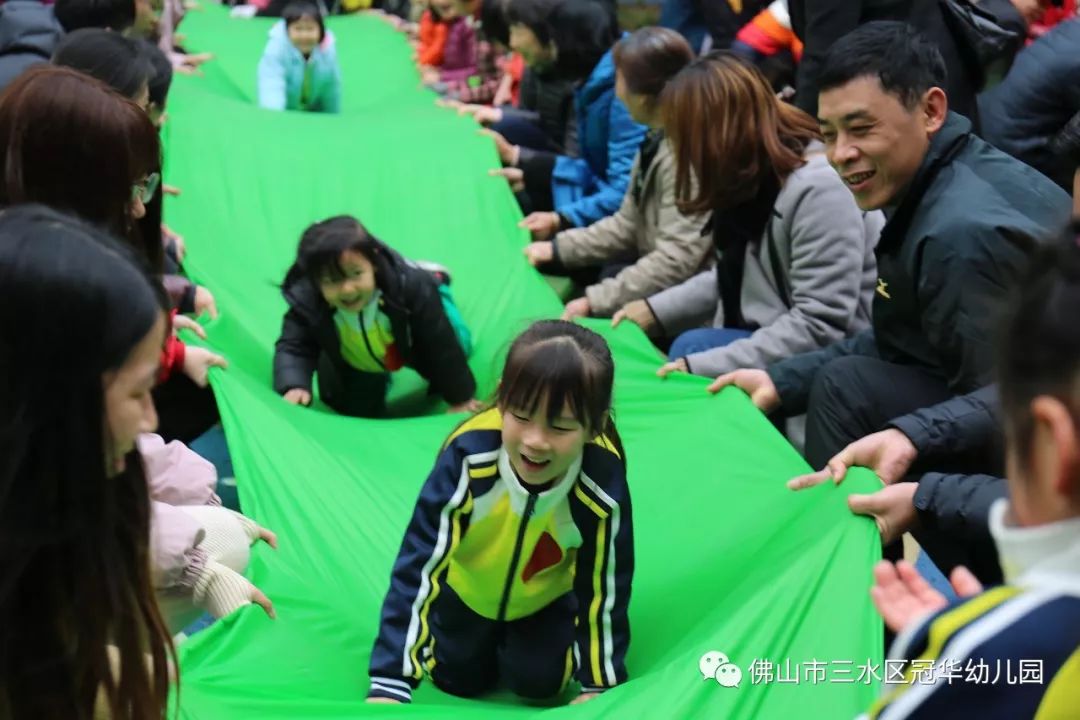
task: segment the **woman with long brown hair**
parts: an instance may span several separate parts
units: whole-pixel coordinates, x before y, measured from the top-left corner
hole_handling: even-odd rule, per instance
[[[151,396],[167,324],[160,293],[135,263],[131,251],[85,224],[36,204],[0,211],[0,285],[5,291],[0,308],[0,358],[0,617],[0,718],[46,720],[147,720],[164,717],[172,645],[158,611],[151,585],[148,487],[135,441],[138,434],[153,431],[157,419]]]
[[[663,123],[676,153],[676,203],[684,213],[713,212],[709,225],[716,258],[716,267],[644,300],[631,302],[615,315],[615,324],[626,318],[655,333],[676,338],[660,375],[676,371],[715,376],[738,368],[761,367],[790,355],[820,348],[867,326],[875,274],[873,250],[882,224],[881,213],[863,213],[826,159],[817,124],[809,115],[777,99],[762,72],[731,53],[716,53],[692,63],[668,84],[661,99]]]
[[[157,131],[144,109],[96,79],[67,67],[39,66],[25,72],[0,95],[0,208],[32,201],[73,214],[125,240],[145,259],[156,277],[162,274],[163,256],[160,227],[160,144]],[[163,359],[163,377],[168,379],[156,393],[162,412],[162,434],[169,439],[191,440],[217,421],[217,411],[211,392],[205,390],[209,368],[226,364],[220,356],[202,347],[188,347],[170,334]]]

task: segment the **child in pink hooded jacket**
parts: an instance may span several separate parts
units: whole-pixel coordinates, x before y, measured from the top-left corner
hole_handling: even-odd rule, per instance
[[[251,544],[261,539],[276,548],[276,536],[247,517],[223,507],[215,492],[217,473],[212,464],[179,442],[165,443],[158,435],[144,434],[138,438],[138,447],[143,459],[152,502],[151,545],[154,583],[162,613],[171,632],[177,632],[206,612],[218,619],[252,602],[259,605],[273,618],[273,606],[263,593],[242,575],[249,561]]]

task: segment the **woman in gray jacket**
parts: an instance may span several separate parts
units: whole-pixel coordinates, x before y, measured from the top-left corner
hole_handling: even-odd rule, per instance
[[[880,213],[863,213],[825,158],[816,122],[804,112],[777,100],[762,73],[731,54],[717,54],[697,61],[672,80],[664,97],[664,124],[676,148],[678,201],[685,212],[713,211],[710,227],[717,265],[679,285],[626,306],[615,315],[614,325],[627,318],[655,334],[675,338],[660,376],[676,371],[712,376],[747,367],[762,367],[789,356],[823,347],[868,325],[875,274],[874,247],[884,220]],[[693,176],[700,182],[695,189],[688,180]]]
[[[564,231],[549,242],[534,242],[523,249],[530,263],[543,269],[553,267],[562,271],[594,267],[598,280],[585,288],[585,296],[567,304],[563,319],[584,316],[608,317],[629,301],[645,297],[686,280],[708,265],[710,238],[701,234],[708,215],[698,213],[682,214],[675,202],[675,159],[669,142],[665,138],[660,122],[659,97],[666,83],[693,60],[693,54],[684,37],[669,29],[648,26],[630,35],[615,46],[616,92],[635,121],[650,127],[634,162],[629,186],[618,212],[589,226]]]

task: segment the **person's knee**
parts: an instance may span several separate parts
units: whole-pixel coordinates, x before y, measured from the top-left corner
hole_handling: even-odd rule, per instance
[[[854,398],[865,396],[865,390],[861,386],[862,366],[866,359],[861,357],[849,356],[835,359],[826,364],[817,374],[811,387],[809,407],[818,410],[828,407],[846,407]]]
[[[669,350],[669,360],[673,361],[701,351],[703,335],[707,334],[707,330],[699,328],[680,333],[673,342]]]
[[[464,667],[456,668],[443,664],[437,664],[430,669],[430,676],[434,685],[446,693],[465,698],[473,698],[483,694],[493,689],[495,684],[495,679],[475,668]]]
[[[558,696],[566,686],[566,675],[565,670],[556,666],[549,668],[539,668],[533,667],[504,668],[502,675],[507,688],[520,697],[532,700],[546,700]]]

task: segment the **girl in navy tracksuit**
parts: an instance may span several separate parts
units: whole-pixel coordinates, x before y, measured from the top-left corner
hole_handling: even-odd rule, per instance
[[[630,498],[621,443],[610,417],[614,364],[605,340],[586,328],[562,321],[540,321],[516,339],[509,352],[494,406],[465,422],[449,437],[421,493],[393,570],[370,665],[369,702],[407,702],[425,673],[445,692],[470,698],[493,688],[498,680],[523,697],[539,699],[560,695],[575,672],[582,689],[575,702],[584,701],[626,680],[625,657],[631,637],[627,613],[634,565]]]

